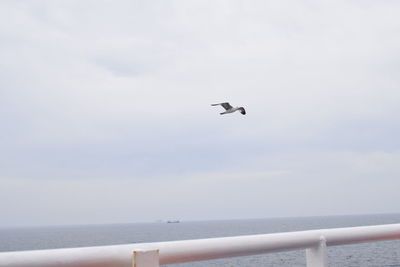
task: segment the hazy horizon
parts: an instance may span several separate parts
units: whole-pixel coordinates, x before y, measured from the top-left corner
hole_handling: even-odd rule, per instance
[[[81,224],[59,224],[27,225],[5,226],[0,226],[0,229],[5,230],[10,229],[14,229],[41,228],[61,228],[93,226],[123,225],[148,224],[159,224],[168,223],[168,221],[176,219],[180,223],[207,223],[229,221],[229,222],[240,221],[274,220],[289,220],[319,218],[329,218],[333,219],[355,217],[357,218],[362,217],[366,217],[370,218],[372,216],[380,217],[400,215],[400,213],[377,213],[373,214],[346,214],[326,215],[304,216],[290,217],[292,216],[272,217],[248,218],[236,218],[214,219],[199,219],[179,220],[179,218],[168,218],[149,221],[118,222],[110,222]],[[362,226],[361,224],[358,226]]]

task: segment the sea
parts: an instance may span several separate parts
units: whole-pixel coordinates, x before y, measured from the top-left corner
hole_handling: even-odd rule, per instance
[[[169,223],[163,222],[95,225],[63,226],[22,228],[0,228],[0,251],[16,251],[76,247],[167,241],[260,234],[330,228],[360,226],[400,223],[400,214],[376,214],[373,215],[331,216],[319,217],[277,218],[234,220],[204,221],[181,221],[177,223]],[[381,267],[385,266],[400,267],[400,240],[328,247],[328,258],[329,266],[346,267]],[[166,266],[183,267],[216,266],[228,267],[237,266],[251,267],[260,266],[306,266],[305,250],[275,253],[188,263],[172,264]]]

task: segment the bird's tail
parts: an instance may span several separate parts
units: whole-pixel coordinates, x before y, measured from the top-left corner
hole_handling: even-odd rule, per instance
[[[211,106],[216,106],[221,104],[211,104]]]

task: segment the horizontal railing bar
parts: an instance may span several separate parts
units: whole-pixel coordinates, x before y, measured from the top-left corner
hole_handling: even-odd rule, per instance
[[[309,248],[318,246],[322,236],[326,241],[326,245],[331,246],[388,240],[400,239],[400,224],[390,224],[388,225],[367,226],[357,227],[313,230],[293,232],[216,238],[149,243],[92,247],[55,249],[30,251],[4,252],[0,253],[0,266],[17,267],[47,267],[51,266],[68,267],[103,267],[107,266],[124,267],[131,267],[132,251],[141,249],[150,250],[159,249],[160,264],[166,264],[214,259],[221,258],[243,256]]]

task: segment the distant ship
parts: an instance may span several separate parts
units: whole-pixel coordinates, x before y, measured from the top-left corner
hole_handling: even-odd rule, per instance
[[[180,223],[180,221],[178,220],[168,220],[167,223]]]

